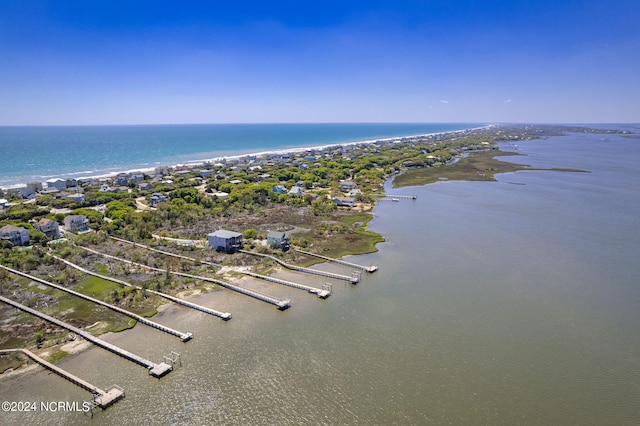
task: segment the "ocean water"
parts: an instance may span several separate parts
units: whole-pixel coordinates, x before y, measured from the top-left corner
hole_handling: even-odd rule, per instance
[[[161,165],[171,165],[217,158],[225,156],[303,147],[327,145],[392,137],[444,132],[478,127],[478,124],[429,123],[425,124],[395,124],[374,123],[370,124],[228,124],[204,125],[85,126],[0,127],[0,187],[12,184],[46,180],[53,177],[77,177],[100,176],[121,171],[152,168]]]
[[[292,301],[292,307],[284,313],[267,304],[226,291],[196,297],[194,301],[234,314],[229,323],[174,305],[155,318],[158,322],[195,333],[195,340],[185,343],[144,326],[109,336],[105,339],[157,362],[172,350],[182,354],[182,366],[161,380],[149,377],[144,369],[96,347],[65,359],[58,365],[103,388],[115,383],[125,389],[126,398],[93,418],[92,424],[369,425],[481,424],[502,425],[633,425],[640,419],[640,221],[640,139],[615,136],[573,134],[504,146],[527,156],[506,158],[538,167],[572,167],[590,172],[527,171],[498,175],[498,182],[446,182],[387,191],[419,198],[378,204],[370,228],[386,237],[376,253],[348,258],[353,262],[379,265],[377,273],[365,275],[357,286],[334,282],[334,295],[323,301],[308,293],[272,284],[249,281],[245,285]],[[17,377],[0,379],[0,401],[82,401],[89,394],[42,370]],[[0,413],[3,424],[86,424],[89,420],[80,413],[35,413]],[[326,279],[281,271],[280,277],[320,287]],[[322,269],[348,273],[342,266],[317,265]]]

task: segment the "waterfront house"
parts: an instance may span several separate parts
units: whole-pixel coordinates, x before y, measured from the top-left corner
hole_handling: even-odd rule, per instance
[[[36,193],[36,192],[40,192],[44,189],[43,188],[42,182],[33,181],[35,182],[30,182],[26,184],[27,188],[28,189],[33,192]]]
[[[267,242],[270,247],[276,248],[280,248],[284,250],[288,250],[290,244],[289,239],[286,233],[281,231],[269,231],[267,237]]]
[[[43,232],[47,237],[51,239],[57,239],[60,235],[59,228],[59,224],[55,221],[51,219],[47,218],[43,218],[34,224],[35,228]]]
[[[17,195],[24,199],[31,199],[35,192],[35,191],[25,184],[17,184],[19,185],[14,185],[10,187],[6,188],[7,195]]]
[[[227,230],[221,229],[209,234],[208,235],[208,242],[209,246],[217,251],[221,252],[223,251],[230,254],[234,252],[241,247],[242,243],[242,234]]]
[[[5,209],[3,208],[8,208],[10,205],[7,199],[2,198],[1,200],[0,198],[0,208]]]
[[[148,182],[144,183],[141,183],[139,186],[139,190],[144,191],[151,190],[153,187],[152,183]]]
[[[82,215],[69,215],[64,218],[64,227],[67,231],[79,233],[85,233],[90,231],[89,226],[89,222],[86,216]]]
[[[62,179],[57,178],[53,178],[46,181],[47,187],[48,189],[65,190],[67,187],[67,181]]]
[[[162,176],[169,175],[171,172],[172,174],[172,168],[171,168],[167,166],[159,166],[154,169],[154,174],[157,176]]]
[[[130,175],[127,173],[121,173],[116,176],[116,177],[114,181],[115,185],[125,186],[129,184],[130,180]]]
[[[18,227],[13,225],[4,225],[0,230],[0,239],[9,241],[13,246],[20,246],[28,244],[30,239],[28,230],[22,227]]]

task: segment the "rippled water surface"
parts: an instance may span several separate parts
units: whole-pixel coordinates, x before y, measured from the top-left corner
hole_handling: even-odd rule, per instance
[[[301,291],[269,284],[249,283],[265,292],[292,299],[292,308],[281,313],[270,305],[227,292],[198,296],[195,301],[234,314],[228,323],[173,305],[156,319],[177,329],[194,331],[196,338],[188,344],[140,325],[128,332],[107,336],[110,341],[158,362],[173,349],[182,355],[183,366],[160,380],[148,377],[145,370],[95,347],[61,362],[61,366],[104,388],[114,383],[126,389],[127,398],[93,418],[95,424],[432,424],[636,424],[640,416],[640,270],[636,265],[640,254],[640,140],[616,136],[572,135],[505,146],[529,155],[512,160],[540,167],[569,167],[583,169],[591,173],[531,171],[500,175],[497,182],[446,182],[392,192],[418,195],[418,200],[379,204],[371,228],[387,238],[377,253],[351,258],[361,264],[379,264],[379,272],[365,276],[357,287],[335,282],[333,296],[324,301]],[[47,372],[0,380],[0,400],[82,400],[87,394]],[[46,422],[50,424],[84,423],[89,419],[78,413],[39,413],[20,416],[2,412],[2,424]],[[278,276],[319,286],[326,280],[282,271]],[[319,265],[327,270],[349,272],[341,266]]]

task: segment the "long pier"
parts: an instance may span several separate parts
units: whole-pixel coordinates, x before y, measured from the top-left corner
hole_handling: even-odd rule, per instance
[[[132,284],[123,280],[99,274],[54,255],[50,255],[54,258],[70,266],[87,274],[119,284],[128,287],[132,287],[153,294],[171,301],[177,304],[218,317],[225,321],[229,321],[232,317],[231,313],[218,311],[186,300],[157,291],[151,289],[147,289],[141,286]],[[84,247],[78,246],[84,249],[101,255],[103,254],[93,251]]]
[[[302,284],[288,281],[268,276],[258,274],[253,272],[247,271],[241,271],[243,274],[266,281],[275,283],[303,290],[308,292],[312,294],[316,294],[319,298],[324,299],[328,298],[332,293],[327,289],[320,289]]]
[[[215,283],[223,287],[268,303],[274,305],[280,310],[287,310],[290,306],[290,300],[286,299],[281,299],[252,290],[224,281],[217,279],[201,276],[175,271],[168,271],[164,269],[152,267],[127,260],[103,253],[84,247],[78,246],[85,250],[93,253],[102,256],[130,264],[141,268],[164,273],[169,273],[173,275],[204,281]]]
[[[104,409],[116,402],[125,396],[123,389],[115,385],[105,391],[57,366],[46,361],[27,349],[5,349],[0,351],[0,354],[5,352],[5,354],[18,352],[25,355],[52,372],[78,386],[85,390],[89,391],[93,396],[94,403],[101,408]]]
[[[43,284],[56,289],[84,299],[130,317],[143,324],[180,338],[184,343],[194,338],[191,332],[184,333],[173,329],[155,322],[119,307],[94,298],[84,294],[50,282],[45,280],[5,266],[0,264],[0,267],[12,273]]]
[[[197,261],[203,264],[220,268],[224,267],[222,265],[202,260],[200,260],[186,256],[173,253],[157,249],[150,246],[134,242],[116,237],[110,235],[109,238],[124,243],[131,245],[144,248],[148,250],[152,251],[169,256],[186,260],[193,261]]]
[[[410,199],[414,200],[417,199],[417,195],[398,195],[386,194],[382,196],[381,195],[380,199],[386,199],[384,198],[393,199]]]
[[[332,258],[318,254],[305,251],[297,249],[293,249],[297,252],[306,255],[320,258],[327,261],[358,269],[371,273],[377,271],[378,267],[374,265],[366,266],[353,263],[339,259]]]
[[[10,299],[0,296],[0,301],[5,303],[60,327],[70,331],[95,344],[115,354],[146,368],[150,375],[158,378],[163,376],[172,371],[172,366],[163,362],[159,364],[153,362],[133,353],[120,348],[93,335],[79,328],[60,320],[23,305]]]
[[[274,305],[280,310],[287,310],[291,305],[289,299],[281,299],[253,290],[218,279],[200,276],[177,272],[172,272],[180,276],[216,283],[221,286],[240,293]]]
[[[252,255],[268,258],[289,269],[301,272],[322,276],[344,281],[350,282],[352,284],[357,284],[360,279],[360,274],[356,272],[350,276],[343,275],[334,273],[316,270],[295,265],[289,264],[273,256],[265,254],[239,249],[240,252]]]

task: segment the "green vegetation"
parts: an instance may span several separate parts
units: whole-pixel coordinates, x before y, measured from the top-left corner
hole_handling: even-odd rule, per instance
[[[16,353],[6,354],[0,355],[0,374],[10,369],[15,369],[21,366],[24,361],[20,358],[20,354]],[[10,348],[16,347],[16,348],[21,346],[14,346]]]
[[[67,351],[59,350],[55,352],[50,356],[48,361],[53,364],[55,364],[70,355]]]
[[[121,286],[116,283],[93,276],[86,276],[79,284],[76,290],[82,293],[101,300],[108,300],[112,292],[120,290]]]
[[[108,234],[194,258],[227,265],[250,266],[262,273],[271,272],[274,265],[259,258],[241,254],[228,255],[192,246],[180,246],[154,239],[154,235],[183,239],[203,240],[207,233],[220,227],[240,232],[253,250],[274,254],[289,262],[308,265],[320,261],[297,254],[294,249],[284,252],[263,246],[261,241],[269,230],[288,230],[291,246],[336,258],[375,251],[383,237],[367,229],[375,199],[384,193],[384,182],[394,175],[393,187],[422,185],[440,180],[495,180],[495,174],[532,168],[497,160],[496,156],[518,155],[495,150],[497,141],[519,141],[559,133],[560,127],[502,127],[443,135],[405,138],[368,144],[331,147],[325,150],[296,153],[286,158],[245,159],[218,167],[206,178],[199,177],[199,170],[180,172],[171,178],[172,183],[149,182],[151,189],[143,191],[134,181],[118,191],[102,191],[88,184],[83,187],[84,201],[80,203],[47,195],[40,196],[35,203],[21,203],[12,195],[13,206],[0,212],[0,226],[11,224],[28,229],[33,246],[28,249],[14,247],[7,241],[0,241],[0,262],[12,268],[25,271],[144,316],[153,316],[162,301],[145,290],[122,286],[66,267],[47,254],[50,250],[59,256],[104,275],[118,276],[147,288],[172,293],[197,289],[208,291],[218,287],[169,274],[141,272],[135,266],[93,258],[78,246],[99,247],[113,255],[158,268],[211,276],[216,271],[195,261],[175,259],[114,242]],[[0,293],[14,295],[20,302],[81,327],[91,326],[91,333],[126,330],[136,325],[135,320],[69,294],[19,278],[0,270]],[[9,313],[10,309],[0,306],[8,321],[0,332],[0,347],[18,347],[35,344],[47,346],[62,340],[59,331],[46,335],[44,324],[28,315]],[[93,232],[72,237],[72,241],[48,246],[49,238],[32,225],[45,216],[62,224],[66,213],[51,213],[51,207],[71,209],[71,213],[85,215]],[[357,202],[355,207],[338,207],[334,198],[352,196]],[[167,199],[151,209],[149,199],[157,191]],[[354,194],[340,188],[341,179],[358,186]],[[0,370],[16,364],[10,357],[0,357]],[[287,192],[296,186],[303,190],[298,196]],[[67,355],[59,350],[51,357],[58,360]]]
[[[548,170],[572,172],[585,172],[582,170],[563,168],[541,169],[502,161],[495,157],[502,157],[520,155],[519,153],[490,150],[491,151],[481,151],[471,152],[468,156],[453,164],[435,168],[429,168],[413,169],[396,177],[393,182],[393,187],[397,188],[409,186],[418,186],[436,182],[440,180],[490,181],[495,181],[496,174],[520,171],[525,170]]]

